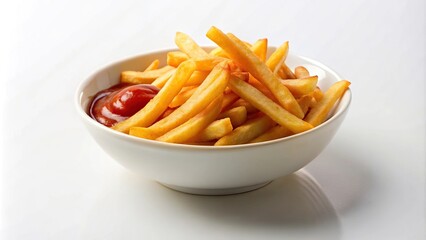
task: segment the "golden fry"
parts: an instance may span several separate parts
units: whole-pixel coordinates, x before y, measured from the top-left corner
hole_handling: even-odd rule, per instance
[[[156,135],[149,129],[145,127],[131,127],[129,131],[129,135],[135,136],[136,137],[148,139],[153,140],[156,138]]]
[[[211,72],[207,71],[194,71],[194,72],[185,84],[185,86],[197,86],[201,84],[206,78],[209,74]]]
[[[288,41],[285,41],[281,46],[276,49],[268,59],[266,62],[267,67],[274,73],[277,73],[281,66],[285,61],[287,57],[288,53],[289,46]]]
[[[308,95],[303,95],[301,98],[297,99],[298,102],[302,109],[305,114],[308,112],[309,108],[313,106],[316,102],[315,98],[310,94],[306,94]]]
[[[206,142],[218,139],[224,136],[229,133],[233,130],[233,126],[231,122],[230,118],[223,118],[213,122],[210,124],[195,137],[190,141],[193,142]]]
[[[308,70],[304,67],[303,66],[299,66],[295,68],[295,72],[294,73],[296,78],[300,79],[301,78],[306,78],[310,76],[310,74]]]
[[[232,145],[242,144],[247,143],[253,139],[260,135],[266,131],[275,124],[267,115],[262,115],[254,119],[247,121],[246,123],[235,129],[230,133],[226,135],[221,138],[214,144],[215,146]]]
[[[243,106],[245,107],[248,114],[252,114],[257,112],[260,111],[251,104],[245,100],[241,98],[237,100],[231,105],[231,108],[240,107],[238,106]],[[239,97],[238,94],[237,96]]]
[[[182,52],[186,53],[189,57],[196,58],[204,58],[209,56],[207,52],[200,47],[193,39],[186,34],[181,32],[177,32],[175,36],[175,42],[176,44]]]
[[[145,107],[140,110],[135,114],[129,118],[123,121],[118,123],[111,128],[121,132],[128,133],[131,127],[146,127],[152,124],[167,108],[170,103],[173,99],[179,92],[196,67],[195,63],[191,61],[186,61],[180,65],[177,69],[175,73],[165,85],[158,93]]]
[[[226,109],[238,99],[239,99],[239,96],[232,92],[224,94],[224,99],[223,99],[221,111],[224,111],[222,110]]]
[[[280,125],[276,125],[268,130],[264,133],[254,139],[249,142],[251,143],[262,142],[272,140],[289,136],[293,134],[289,129],[285,127]]]
[[[296,79],[282,80],[281,81],[289,90],[295,97],[300,97],[303,95],[308,94],[314,91],[316,87],[316,85],[318,81],[318,77],[317,76],[313,76],[311,77],[304,78],[300,79]]]
[[[176,71],[176,69],[173,69],[165,73],[159,77],[154,81],[151,84],[161,89]]]
[[[322,99],[324,94],[320,89],[319,87],[316,87],[313,93],[313,95],[316,101],[318,102]]]
[[[180,51],[173,51],[167,53],[167,64],[174,67],[178,67],[181,63],[189,59],[189,56],[186,54]]]
[[[143,71],[148,71],[157,69],[160,63],[161,62],[157,59],[156,59]]]
[[[206,79],[197,89],[187,101],[168,116],[162,119],[149,127],[151,129],[160,136],[165,133],[185,122],[189,119],[197,114],[201,111],[214,99],[218,96],[222,94],[228,83],[229,78],[230,74],[228,67],[227,62],[223,62],[215,67]]]
[[[228,58],[230,57],[228,55],[222,48],[218,47],[214,49],[208,54],[210,55],[219,57]]]
[[[309,122],[312,126],[317,126],[324,122],[324,121],[336,102],[340,99],[348,88],[350,84],[350,82],[346,80],[342,80],[333,84],[325,93],[322,99],[310,110],[308,114],[305,118],[305,121]]]
[[[262,61],[265,62],[267,53],[268,43],[267,39],[265,38],[261,39],[260,39],[253,44],[250,49],[251,50],[252,50],[255,55]]]
[[[283,79],[296,79],[296,77],[295,75],[288,66],[284,63],[283,63],[281,67],[278,71],[279,72],[277,72],[280,78]]]
[[[230,61],[224,58],[208,56],[209,57],[199,57],[191,59],[196,63],[196,70],[201,71],[210,71],[218,64],[224,61]]]
[[[222,31],[214,27],[211,27],[206,36],[209,38],[226,51],[234,61],[235,61],[242,67],[253,75],[256,79],[260,81],[269,89],[284,108],[298,117],[303,118],[303,112],[295,99],[289,90],[285,87],[268,67],[240,40],[232,34],[225,35]]]
[[[246,121],[247,117],[247,111],[245,107],[244,106],[241,106],[233,108],[221,113],[218,117],[219,119],[226,118],[230,118],[232,125],[235,128],[241,125]]]
[[[218,115],[220,111],[223,98],[223,96],[221,93],[216,99],[209,104],[205,109],[181,125],[171,130],[160,137],[155,140],[166,142],[177,143],[184,143],[195,136],[204,129],[215,120]]]
[[[254,87],[247,83],[237,78],[233,77],[229,82],[229,87],[238,95],[250,103],[255,107],[267,115],[272,119],[279,124],[289,128],[292,132],[297,133],[305,131],[311,129],[313,126],[295,116],[277,104],[267,97]]]
[[[186,88],[181,90],[181,91],[173,100],[169,105],[170,108],[175,108],[180,106],[188,100],[196,90],[198,88],[196,87],[186,87]]]
[[[165,73],[175,68],[170,66],[166,66],[164,67],[159,69],[141,72],[133,71],[123,71],[121,74],[121,82],[125,83],[138,84],[149,84],[153,82],[156,79]]]

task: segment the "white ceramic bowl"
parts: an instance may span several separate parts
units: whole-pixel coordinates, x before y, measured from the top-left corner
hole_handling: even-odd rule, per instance
[[[131,171],[156,181],[173,189],[189,193],[212,195],[218,195],[244,192],[261,187],[273,180],[292,173],[303,167],[315,158],[328,144],[338,129],[344,119],[351,101],[351,91],[347,91],[330,115],[327,121],[314,129],[282,139],[259,143],[231,146],[198,146],[166,143],[143,139],[120,133],[102,125],[88,116],[87,109],[91,99],[97,92],[118,83],[120,74],[123,70],[137,70],[148,64],[155,59],[159,59],[163,64],[166,60],[166,53],[172,49],[140,55],[115,62],[97,71],[82,82],[77,91],[75,100],[78,113],[92,136],[103,150],[124,167]],[[318,62],[304,57],[289,55],[286,61],[290,67],[304,65],[311,73],[319,76],[319,86],[323,89],[327,89],[333,82],[343,79],[329,68]]]

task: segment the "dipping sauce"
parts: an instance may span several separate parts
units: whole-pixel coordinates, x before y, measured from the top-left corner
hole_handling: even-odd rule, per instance
[[[123,121],[133,115],[145,106],[159,91],[158,87],[148,84],[139,84],[135,85],[123,84],[121,83],[99,92],[95,95],[90,105],[89,111],[89,115],[94,119],[105,126],[110,127],[119,122]]]

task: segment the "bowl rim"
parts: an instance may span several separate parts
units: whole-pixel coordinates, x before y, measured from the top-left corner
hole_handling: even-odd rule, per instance
[[[75,92],[74,99],[74,103],[78,113],[85,122],[88,123],[94,127],[113,135],[121,139],[134,142],[157,147],[161,147],[198,150],[217,150],[246,148],[250,148],[279,143],[302,137],[303,136],[319,130],[324,127],[333,122],[347,111],[352,101],[352,93],[350,88],[348,88],[344,95],[340,99],[338,104],[342,104],[341,100],[345,97],[348,98],[344,104],[337,112],[324,122],[317,126],[309,130],[282,138],[262,142],[233,145],[218,146],[204,145],[198,145],[162,142],[148,139],[140,138],[133,136],[114,130],[99,123],[88,115],[85,109],[83,109],[82,102],[82,97],[83,89],[93,80],[95,76],[113,66],[129,61],[149,55],[165,53],[169,51],[178,50],[175,48],[166,48],[128,56],[130,57],[124,57],[118,60],[112,61],[104,65],[93,72],[80,82]],[[318,61],[301,55],[289,54],[289,56],[299,58],[316,66],[333,75],[338,79],[344,79],[336,72],[322,63]],[[274,48],[272,45],[271,47],[268,48]]]

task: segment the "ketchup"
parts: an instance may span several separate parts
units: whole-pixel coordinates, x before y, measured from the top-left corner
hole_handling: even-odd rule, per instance
[[[89,109],[89,113],[91,117],[100,123],[108,127],[112,126],[119,122],[123,121],[133,115],[141,109],[158,93],[159,89],[153,85],[147,84],[130,85],[128,84],[118,84],[99,92],[94,97]]]

